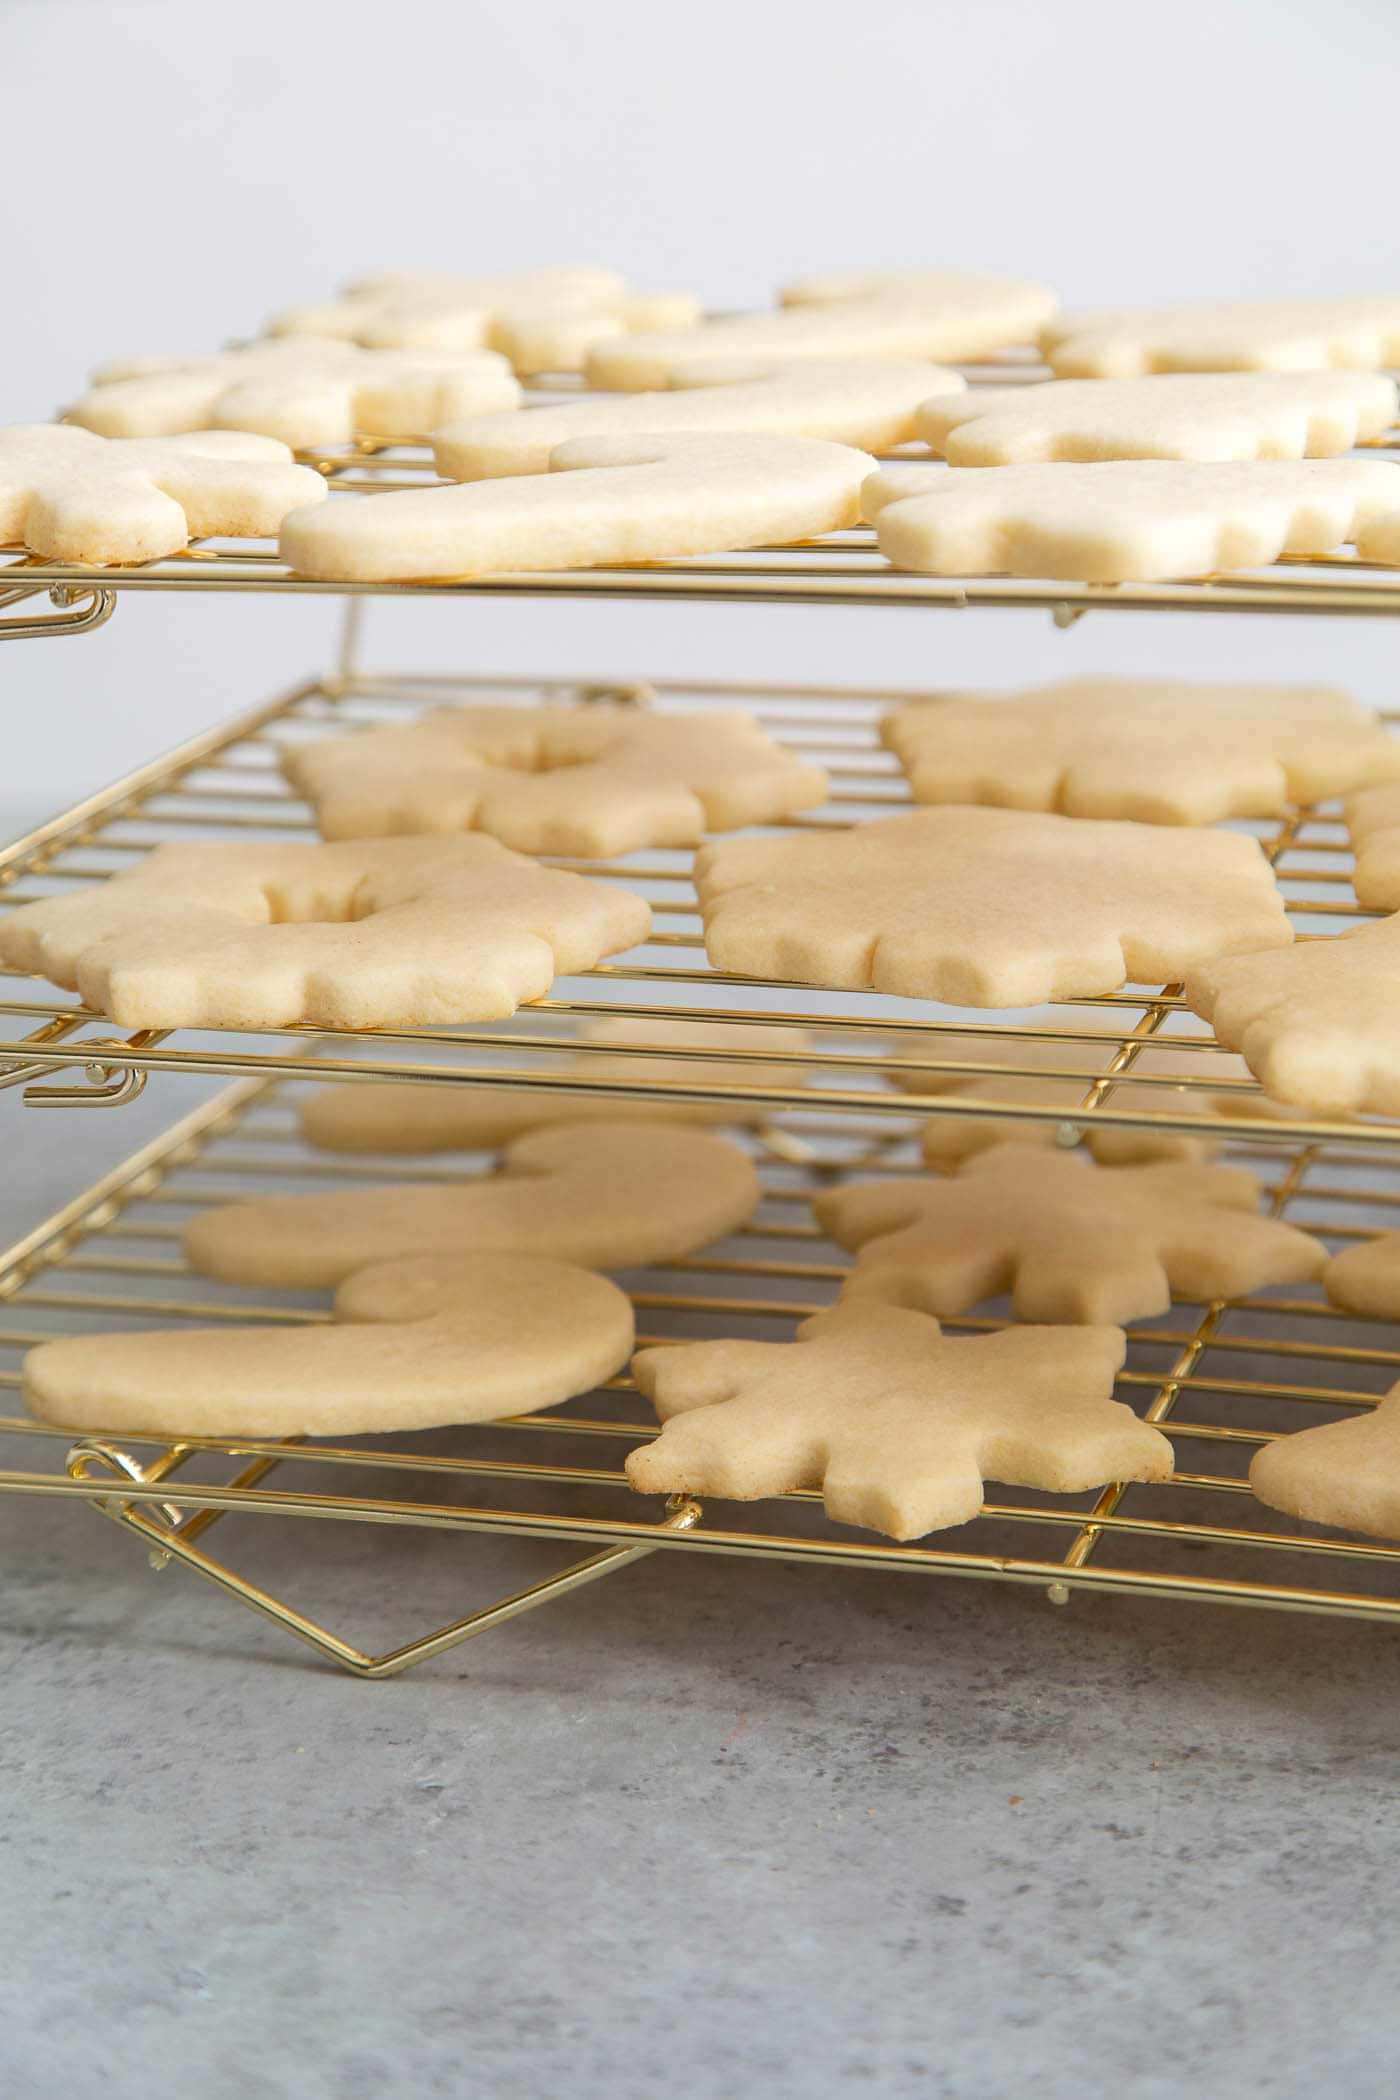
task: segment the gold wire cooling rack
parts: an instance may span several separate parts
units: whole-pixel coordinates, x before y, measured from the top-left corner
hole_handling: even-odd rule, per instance
[[[1212,1042],[1166,986],[986,1022],[903,1002],[754,983],[709,969],[698,929],[687,853],[646,853],[619,863],[561,863],[636,884],[654,899],[659,927],[644,949],[561,984],[511,1023],[485,1028],[386,1031],[354,1040],[283,1029],[257,1038],[112,1036],[109,1023],[38,984],[0,1002],[18,1034],[0,1045],[1,1080],[36,1105],[126,1100],[153,1069],[223,1076],[234,1084],[0,1258],[0,1350],[20,1351],[53,1333],[177,1321],[325,1319],[324,1306],[242,1293],[192,1277],[178,1257],[178,1223],[195,1206],[248,1191],[457,1177],[473,1161],[339,1158],[302,1147],[291,1111],[295,1081],[311,1077],[656,1096],[728,1105],[752,1119],[766,1197],[754,1224],[722,1245],[632,1279],[642,1333],[656,1341],[747,1331],[771,1339],[836,1294],[843,1261],[811,1222],[809,1195],[841,1174],[915,1172],[917,1130],[927,1114],[1057,1122],[1064,1143],[1114,1124],[1214,1134],[1264,1175],[1272,1209],[1340,1244],[1400,1219],[1400,1123],[1259,1119],[1258,1089],[1212,1071]],[[829,1526],[808,1494],[734,1511],[686,1500],[664,1511],[631,1495],[617,1461],[649,1428],[628,1380],[546,1416],[400,1439],[322,1445],[67,1436],[17,1416],[0,1421],[0,1435],[67,1458],[63,1468],[0,1470],[0,1491],[90,1501],[142,1538],[158,1566],[179,1559],[359,1675],[388,1675],[657,1550],[697,1551],[1041,1583],[1061,1603],[1075,1587],[1213,1599],[1375,1618],[1400,1615],[1400,1548],[1303,1532],[1252,1499],[1243,1475],[1258,1443],[1373,1400],[1400,1375],[1394,1330],[1296,1293],[1191,1307],[1133,1329],[1123,1393],[1176,1439],[1184,1467],[1171,1482],[1069,1499],[1011,1492],[953,1537],[908,1547]],[[626,686],[345,672],[305,684],[133,774],[0,853],[0,901],[12,903],[104,877],[167,838],[314,835],[277,769],[280,746],[448,699],[596,699],[683,708],[723,699],[750,707],[782,743],[830,767],[834,801],[796,826],[841,826],[906,805],[908,791],[874,729],[889,692],[694,683]],[[366,1654],[198,1542],[230,1512],[521,1534],[585,1550],[560,1573],[387,1654]],[[1327,810],[1292,812],[1263,838],[1300,929],[1323,932],[1357,916],[1342,829]],[[646,1021],[764,1020],[790,1030],[805,1086],[781,1091],[753,1069],[775,1053],[663,1045],[685,1079],[628,1081],[627,1057],[647,1054]],[[1063,1108],[940,1090],[972,1079],[1015,1078],[1014,1044],[1050,1039],[1073,1054]],[[570,1070],[569,1056],[594,1022],[623,1014],[640,1025],[605,1076]],[[1200,1080],[1152,1071],[1150,1051],[1161,1044],[1202,1061]],[[948,1326],[976,1332],[1000,1324],[994,1312]]]

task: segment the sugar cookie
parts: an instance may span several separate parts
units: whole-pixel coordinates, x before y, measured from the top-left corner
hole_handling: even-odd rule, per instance
[[[1240,953],[1202,966],[1187,975],[1184,997],[1193,1010],[1212,1023],[1219,1042],[1242,1053],[1250,1069],[1273,1098],[1293,1108],[1328,1116],[1364,1112],[1400,1116],[1400,915],[1335,936],[1302,942],[1285,954]]]
[[[917,432],[938,455],[959,467],[1135,459],[1242,461],[1336,455],[1387,430],[1395,420],[1397,396],[1394,380],[1374,372],[1198,374],[1149,379],[1062,381],[936,397],[916,416]]]
[[[721,971],[975,1006],[1027,1006],[1115,991],[1126,982],[1164,984],[1214,956],[1280,946],[1293,938],[1277,888],[1256,840],[1228,832],[1188,831],[988,809],[940,808],[855,826],[845,833],[717,841],[702,848],[694,864],[709,959]]]
[[[1385,1320],[1400,1319],[1400,1232],[1391,1231],[1360,1240],[1330,1258],[1323,1273],[1323,1285],[1331,1302],[1342,1308]]]
[[[399,439],[422,435],[455,417],[518,408],[522,391],[506,360],[490,350],[456,353],[369,351],[342,342],[286,339],[210,355],[138,360],[102,368],[88,394],[65,413],[67,422],[112,438],[147,438],[209,429],[257,431],[301,450],[347,444],[355,438]]]
[[[584,366],[591,385],[632,392],[670,386],[678,369],[716,360],[764,365],[796,359],[973,359],[1031,338],[1055,307],[1054,295],[1041,285],[974,274],[906,273],[856,273],[804,280],[785,289],[781,309],[717,318],[692,328],[612,337],[594,346]]]
[[[1314,1523],[1386,1538],[1400,1538],[1400,1388],[1397,1384],[1369,1412],[1276,1438],[1257,1453],[1250,1467],[1249,1481],[1254,1494],[1265,1504]]]
[[[766,1123],[776,1111],[741,1100],[722,1103],[687,1102],[668,1094],[631,1099],[615,1094],[575,1094],[537,1086],[426,1086],[406,1081],[378,1084],[344,1083],[317,1089],[298,1103],[301,1134],[308,1143],[332,1151],[416,1154],[458,1149],[492,1149],[529,1130],[564,1122],[653,1120],[740,1125]],[[650,1086],[658,1083],[739,1086],[793,1094],[805,1084],[805,1069],[779,1060],[809,1046],[806,1031],[775,1025],[669,1021],[618,1017],[583,1023],[579,1036],[596,1047],[535,1059],[540,1074]],[[713,1054],[703,1060],[634,1053],[645,1050],[702,1050]],[[630,1046],[632,1054],[609,1054],[608,1046]],[[725,1052],[744,1057],[742,1062],[719,1062]]]
[[[628,1455],[627,1477],[639,1491],[710,1495],[742,1501],[820,1487],[830,1518],[907,1539],[974,1519],[982,1509],[984,1476],[1022,1486],[1072,1494],[1120,1480],[1163,1480],[1174,1470],[1169,1442],[1111,1395],[1126,1346],[1118,1328],[1016,1328],[974,1339],[948,1339],[925,1313],[866,1304],[845,1305],[805,1321],[794,1344],[725,1340],[642,1350],[633,1371],[665,1426],[660,1436]]]
[[[926,397],[966,392],[961,374],[926,363],[812,361],[779,366],[768,372],[715,381],[724,366],[679,367],[667,391],[617,396],[598,396],[515,414],[478,415],[436,431],[435,457],[439,472],[451,481],[547,472],[553,448],[572,439],[662,433],[747,432],[819,438],[880,453],[915,436],[915,410],[934,405]]]
[[[769,823],[826,801],[826,773],[782,750],[750,715],[735,710],[680,713],[596,704],[527,707],[487,706],[438,708],[412,721],[282,747],[282,771],[313,808],[321,835],[329,840],[472,830],[486,832],[521,852],[595,857],[698,843],[706,831]]]
[[[287,446],[271,438],[229,431],[195,433],[178,439],[110,440],[68,425],[0,426],[0,545],[20,545],[49,560],[98,564],[145,562],[179,551],[193,539],[212,536],[270,536],[290,512],[325,501],[328,486],[313,468],[295,465]]]
[[[1400,559],[1400,468],[1387,460],[1346,458],[1221,464],[1154,460],[977,468],[899,468],[878,473],[864,486],[863,505],[884,554],[900,568],[945,575],[995,574],[1108,582],[1191,578],[1272,563],[1282,554],[1317,557],[1352,541],[1367,559]]]
[[[125,1028],[326,1026],[351,1029],[507,1018],[523,1002],[545,996],[557,975],[572,973],[645,939],[652,919],[646,901],[621,885],[540,867],[479,834],[452,838],[376,840],[333,845],[262,842],[170,844],[148,853],[134,867],[76,895],[46,898],[0,917],[0,959],[70,989]]]
[[[1208,1301],[1241,1296],[1266,1285],[1308,1280],[1319,1275],[1327,1256],[1319,1242],[1290,1225],[1257,1215],[1259,1184],[1250,1172],[1238,1167],[1174,1163],[1103,1167],[1075,1154],[1029,1148],[1010,1141],[978,1154],[956,1176],[875,1181],[819,1192],[812,1206],[823,1229],[845,1246],[862,1250],[842,1292],[843,1299],[873,1299],[951,1318],[992,1297],[1010,1294],[1017,1319],[1025,1322],[1116,1325],[1166,1312],[1175,1296]]]
[[[1400,781],[1400,740],[1344,692],[1321,686],[1201,684],[1154,678],[1085,678],[1003,695],[956,692],[908,702],[882,719],[881,740],[898,756],[918,801],[929,803],[973,803],[1160,824],[1208,824],[1225,818],[1277,816],[1289,805],[1321,802],[1373,781]]]
[[[489,1420],[556,1404],[605,1381],[625,1364],[633,1342],[633,1314],[628,1298],[609,1281],[565,1262],[508,1253],[473,1253],[469,1260],[427,1256],[366,1266],[349,1276],[335,1295],[336,1326],[187,1329],[63,1338],[30,1350],[23,1363],[24,1396],[35,1415],[71,1428],[149,1434],[265,1437],[351,1435]]]
[[[450,1185],[374,1186],[322,1195],[281,1197],[213,1207],[194,1218],[183,1235],[187,1257],[200,1272],[237,1282],[303,1289],[333,1286],[367,1264],[428,1254],[473,1258],[479,1250],[546,1256],[595,1268],[627,1268],[678,1257],[723,1236],[749,1220],[759,1200],[758,1176],[748,1156],[723,1138],[683,1127],[601,1122],[534,1130],[507,1147],[499,1173]]]
[[[806,438],[717,434],[579,438],[554,449],[548,474],[346,499],[289,517],[280,538],[284,558],[303,575],[334,581],[442,579],[473,574],[578,568],[597,564],[645,562],[810,538],[850,525],[858,518],[861,485],[873,464],[869,455],[849,447]]]
[[[1373,786],[1348,797],[1344,814],[1355,856],[1353,887],[1359,903],[1370,909],[1389,911],[1400,909],[1400,785]]]
[[[1117,379],[1164,372],[1315,371],[1333,367],[1376,368],[1400,364],[1400,298],[1362,297],[1346,299],[1307,298],[1270,301],[1202,302],[1160,307],[1059,314],[1041,326],[1040,341],[1055,372],[1066,376]]]

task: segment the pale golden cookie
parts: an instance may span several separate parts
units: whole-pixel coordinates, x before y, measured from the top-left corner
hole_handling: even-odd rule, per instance
[[[897,754],[918,800],[929,803],[983,804],[1161,824],[1208,824],[1226,818],[1279,815],[1288,805],[1321,802],[1373,781],[1400,780],[1400,740],[1344,692],[1327,687],[1196,683],[1150,678],[1085,678],[1002,695],[958,691],[908,702],[882,719],[881,740]]]
[[[344,499],[290,516],[280,536],[282,556],[302,575],[333,581],[446,579],[483,573],[522,572],[662,560],[812,538],[857,522],[861,487],[874,461],[854,448],[799,437],[715,433],[578,439],[553,449],[550,473]]]
[[[659,1438],[629,1454],[626,1471],[634,1489],[747,1500],[820,1487],[830,1518],[909,1539],[975,1518],[982,1508],[984,1476],[1022,1486],[1072,1494],[1120,1480],[1167,1480],[1174,1469],[1170,1444],[1111,1395],[1126,1345],[1118,1328],[1018,1328],[975,1339],[949,1340],[926,1314],[883,1306],[845,1305],[805,1321],[792,1345],[727,1340],[643,1350],[634,1360],[634,1374],[665,1426]]]
[[[1400,1232],[1386,1232],[1357,1242],[1330,1258],[1323,1273],[1323,1284],[1329,1298],[1338,1307],[1381,1319],[1400,1320]]]
[[[784,288],[780,310],[719,317],[692,328],[609,338],[590,351],[584,368],[592,386],[633,392],[670,385],[677,370],[711,360],[763,365],[796,359],[974,359],[1031,339],[1055,308],[1055,296],[1042,285],[988,276],[929,272],[850,272],[805,279]]]
[[[334,1326],[197,1328],[63,1338],[29,1351],[23,1366],[24,1395],[34,1414],[69,1427],[177,1436],[260,1437],[351,1435],[487,1420],[557,1404],[606,1380],[625,1364],[633,1342],[633,1313],[627,1297],[606,1279],[561,1261],[489,1252],[456,1259],[428,1256],[367,1266],[350,1275],[336,1294]]]
[[[1317,557],[1353,541],[1363,558],[1400,561],[1400,467],[1389,460],[1352,458],[1214,463],[1117,459],[1085,465],[1037,465],[979,468],[899,467],[873,475],[863,490],[864,515],[876,525],[879,548],[896,566],[952,577],[996,574],[1100,582],[1187,579],[1271,564],[1282,554]]]
[[[758,1176],[748,1156],[720,1137],[682,1127],[601,1122],[533,1130],[506,1148],[499,1172],[449,1185],[377,1185],[322,1195],[281,1197],[216,1206],[191,1220],[184,1234],[185,1252],[197,1270],[232,1281],[296,1288],[330,1287],[370,1263],[433,1254],[471,1259],[480,1250],[541,1255],[597,1268],[628,1268],[687,1254],[746,1223],[759,1202]]]
[[[1248,1478],[1253,1492],[1264,1503],[1311,1522],[1381,1537],[1400,1538],[1400,1388],[1397,1384],[1369,1412],[1276,1438],[1256,1454]]]
[[[324,839],[480,830],[523,853],[610,857],[643,848],[693,845],[708,831],[769,823],[826,801],[827,775],[782,750],[750,715],[737,711],[675,713],[595,705],[444,707],[411,721],[281,747],[282,771],[311,805]]]
[[[1327,1257],[1320,1243],[1290,1225],[1256,1215],[1260,1184],[1245,1168],[1191,1164],[1100,1167],[1075,1154],[1024,1147],[1012,1141],[978,1154],[954,1178],[881,1180],[820,1192],[812,1205],[823,1230],[861,1255],[843,1288],[843,1297],[907,1305],[947,1318],[986,1300],[1009,1292],[1017,1318],[1032,1323],[1117,1324],[1166,1312],[1175,1296],[1200,1300],[1237,1297],[1271,1284],[1307,1280],[1319,1274]]]
[[[1353,885],[1358,901],[1369,909],[1392,911],[1400,909],[1400,784],[1372,787],[1349,797],[1344,814],[1355,856]]]
[[[313,468],[295,465],[287,447],[276,439],[231,431],[205,431],[178,438],[112,440],[68,425],[0,426],[0,546],[21,545],[45,559],[93,565],[152,561],[185,548],[192,538],[275,535],[287,514],[324,503],[328,485]]]
[[[647,938],[650,906],[624,886],[538,866],[481,835],[448,838],[374,840],[332,845],[262,842],[170,844],[146,854],[134,867],[73,894],[44,899],[0,916],[0,960],[80,992],[85,1002],[128,1028],[324,1026],[355,1029],[505,1018],[549,991],[557,975],[575,973]]]
[[[960,397],[942,396],[929,401],[916,419],[918,431],[935,453],[959,467],[1135,459],[1222,461],[1335,456],[1387,430],[1395,419],[1397,396],[1394,380],[1374,372],[1191,374],[1151,379],[1056,381],[1017,388],[981,388]]]
[[[261,432],[299,450],[344,445],[356,438],[400,439],[423,435],[451,418],[517,409],[522,391],[506,360],[491,351],[444,352],[367,351],[343,342],[287,339],[201,356],[134,359],[100,368],[87,395],[66,412],[66,421],[113,438],[147,438],[210,429]]]
[[[1059,314],[1040,328],[1040,342],[1055,372],[1068,376],[1119,379],[1160,372],[1311,371],[1340,367],[1372,369],[1400,364],[1400,298],[1361,297],[1344,299],[1308,298],[1267,301],[1211,302]]]
[[[1242,1053],[1251,1071],[1273,1098],[1291,1108],[1329,1117],[1365,1112],[1400,1116],[1400,917],[1391,917],[1341,935],[1301,942],[1285,954],[1243,953],[1205,965],[1187,975],[1185,994],[1188,1005],[1210,1023],[1221,1044]]]
[[[492,1149],[527,1131],[564,1122],[655,1120],[740,1125],[767,1122],[776,1110],[742,1101],[721,1104],[689,1102],[665,1095],[629,1099],[614,1093],[587,1095],[539,1087],[425,1086],[410,1081],[370,1085],[345,1083],[319,1089],[304,1098],[299,1110],[301,1133],[310,1144],[333,1151],[415,1154],[457,1149]],[[775,1025],[677,1022],[619,1017],[583,1024],[579,1035],[592,1044],[744,1054],[743,1063],[648,1055],[609,1055],[606,1047],[533,1058],[540,1075],[613,1080],[645,1087],[659,1083],[756,1087],[787,1094],[801,1089],[807,1077],[803,1066],[769,1061],[808,1047],[806,1031]]]
[[[1223,831],[1185,831],[989,809],[941,808],[855,826],[844,833],[718,841],[700,849],[695,866],[709,959],[721,971],[975,1006],[1021,1007],[1118,990],[1125,982],[1167,983],[1216,955],[1281,946],[1293,938],[1277,888],[1256,841]]]
[[[528,410],[523,414],[479,414],[436,431],[434,450],[439,473],[455,481],[547,472],[553,448],[571,439],[657,433],[754,432],[825,439],[883,453],[916,435],[916,412],[929,396],[965,392],[967,383],[958,373],[925,363],[815,361],[776,366],[774,370],[725,378],[722,364],[678,368],[668,390],[618,396],[602,395]]]

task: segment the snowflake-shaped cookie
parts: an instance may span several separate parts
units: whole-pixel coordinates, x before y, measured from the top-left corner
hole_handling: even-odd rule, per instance
[[[1342,691],[1326,687],[1190,683],[1154,678],[1089,678],[1003,695],[955,692],[904,704],[881,721],[882,741],[896,753],[919,801],[987,805],[1162,824],[1208,824],[1225,818],[1275,816],[1289,805],[1320,802],[1375,781],[1400,781],[1400,741]]]
[[[348,343],[287,339],[204,356],[141,358],[102,367],[87,395],[67,411],[67,422],[112,438],[148,438],[211,429],[260,432],[301,450],[341,445],[359,437],[389,440],[420,436],[457,417],[518,408],[522,391],[506,360],[491,351],[410,353],[362,350]]]
[[[1120,380],[1154,373],[1257,371],[1313,372],[1334,366],[1371,369],[1400,365],[1400,298],[1361,297],[1344,299],[1311,298],[1225,303],[1202,302],[1160,307],[1060,314],[1040,328],[1040,341],[1056,373],[1066,376]]]
[[[289,518],[281,535],[281,552],[298,573],[330,581],[445,579],[476,574],[579,568],[598,564],[646,562],[811,538],[855,523],[871,457],[857,449],[808,438],[720,433],[576,439],[554,449],[548,474],[343,499]]]
[[[290,511],[324,502],[328,487],[316,470],[294,464],[288,447],[272,438],[235,432],[205,432],[172,439],[112,440],[66,425],[0,426],[0,545],[21,545],[45,559],[94,565],[151,561],[183,549],[191,539],[216,536],[272,536]]]
[[[133,868],[73,895],[46,898],[0,916],[0,959],[81,994],[86,1002],[127,1028],[320,1026],[357,1029],[505,1018],[550,990],[556,976],[584,969],[646,938],[652,917],[644,899],[620,885],[539,866],[481,835],[454,838],[374,840],[332,845],[260,842],[169,844],[147,854]]]
[[[734,710],[686,714],[592,704],[522,708],[490,705],[440,708],[411,722],[283,747],[282,768],[289,781],[313,806],[319,831],[327,840],[480,829],[521,852],[606,857],[644,848],[696,844],[707,831],[770,823],[826,800],[827,775],[780,749],[751,716]]]
[[[702,848],[695,863],[709,959],[721,971],[976,1006],[1022,1007],[1118,990],[1126,981],[1164,984],[1214,956],[1281,946],[1292,938],[1275,881],[1255,840],[1223,831],[1185,831],[989,809],[940,808],[855,826],[845,833],[717,841]]]
[[[1353,541],[1365,559],[1400,561],[1400,468],[1385,460],[1346,458],[1221,464],[1156,460],[1113,460],[1085,465],[1031,465],[971,469],[900,467],[874,474],[862,493],[865,516],[875,523],[880,550],[903,569],[951,576],[996,574],[1103,582],[1185,579],[1271,564],[1282,554],[1318,557]]]
[[[1212,1023],[1218,1041],[1239,1052],[1269,1095],[1293,1108],[1328,1116],[1367,1112],[1400,1116],[1400,915],[1335,936],[1301,942],[1286,954],[1240,953],[1201,967],[1187,976],[1184,996],[1193,1010]]]
[[[589,353],[585,368],[591,384],[602,388],[635,391],[669,386],[679,369],[706,361],[763,365],[794,359],[903,358],[950,360],[974,359],[1031,339],[1055,308],[1055,295],[1042,285],[975,274],[915,272],[855,272],[806,279],[785,288],[779,310],[719,317],[695,327],[609,338]]]
[[[629,1454],[626,1473],[637,1490],[747,1500],[820,1487],[830,1518],[909,1539],[975,1518],[983,1507],[984,1477],[1055,1492],[1076,1493],[1117,1480],[1166,1480],[1174,1469],[1168,1440],[1111,1397],[1126,1345],[1118,1328],[1018,1328],[975,1339],[948,1339],[926,1314],[883,1306],[845,1305],[806,1321],[790,1345],[726,1340],[643,1350],[634,1360],[634,1374],[665,1425],[659,1437]]]
[[[547,471],[554,447],[580,437],[732,432],[815,437],[881,453],[915,436],[917,410],[934,405],[927,397],[966,392],[966,382],[959,373],[926,363],[886,361],[782,363],[770,371],[725,380],[722,366],[704,363],[678,369],[668,389],[644,394],[594,395],[517,414],[481,414],[451,425],[435,433],[435,461],[445,479],[464,481]]]
[[[1023,1147],[1013,1141],[973,1157],[956,1176],[879,1181],[824,1191],[813,1200],[816,1217],[829,1235],[861,1253],[842,1296],[910,1306],[948,1318],[1008,1292],[1019,1320],[1051,1323],[1116,1324],[1165,1312],[1176,1296],[1207,1301],[1236,1297],[1267,1285],[1306,1280],[1319,1275],[1326,1257],[1321,1244],[1290,1225],[1257,1215],[1259,1184],[1247,1170],[1227,1166],[1169,1163],[1103,1168],[1073,1154]]]
[[[1300,373],[1194,374],[1153,379],[1059,381],[1016,388],[981,388],[958,397],[943,395],[928,402],[916,419],[917,432],[937,454],[959,467],[1136,459],[1239,461],[1337,455],[1387,430],[1395,419],[1397,400],[1395,381],[1376,373],[1318,372]]]
[[[1251,1489],[1262,1502],[1310,1522],[1386,1538],[1400,1538],[1400,1387],[1393,1386],[1368,1412],[1275,1438],[1254,1457],[1249,1475]]]

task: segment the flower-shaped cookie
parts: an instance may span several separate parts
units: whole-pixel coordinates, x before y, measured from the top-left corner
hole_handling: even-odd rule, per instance
[[[631,1303],[616,1286],[578,1266],[516,1253],[474,1252],[470,1259],[428,1255],[362,1267],[341,1284],[332,1326],[199,1328],[66,1337],[28,1352],[23,1365],[24,1394],[33,1413],[71,1428],[119,1430],[148,1434],[270,1437],[361,1434],[494,1419],[556,1404],[609,1378],[625,1363],[634,1341]]]
[[[1202,302],[1160,307],[1059,314],[1040,328],[1040,341],[1055,372],[1065,376],[1118,379],[1158,373],[1256,371],[1312,372],[1331,367],[1378,368],[1400,365],[1400,298],[1359,297],[1342,299],[1313,298],[1218,303]]]
[[[737,711],[678,713],[591,704],[523,708],[491,705],[438,708],[410,722],[283,747],[282,771],[312,805],[322,837],[333,839],[480,830],[521,851],[606,858],[645,847],[695,845],[707,831],[769,823],[824,802],[829,787],[825,773],[781,750],[751,716]]]
[[[1210,957],[1284,945],[1292,938],[1278,890],[1256,840],[1225,832],[1176,830],[989,809],[940,808],[856,826],[844,833],[715,841],[697,854],[696,877],[710,961],[722,971],[968,1005],[1019,1007],[1116,990],[1127,981],[1156,984],[1175,980]]]
[[[1327,1257],[1320,1243],[1290,1225],[1257,1215],[1259,1184],[1246,1169],[1175,1163],[1101,1167],[1078,1156],[1006,1143],[978,1154],[956,1176],[879,1181],[820,1192],[813,1203],[823,1230],[861,1255],[843,1289],[843,1297],[901,1304],[950,1318],[989,1298],[1009,1293],[1018,1319],[1045,1323],[1116,1324],[1165,1312],[1175,1295],[1205,1301],[1239,1296],[1267,1285],[1308,1280],[1319,1274]]]
[[[507,1018],[523,1002],[545,996],[557,975],[579,971],[646,938],[652,920],[647,903],[622,885],[541,867],[480,835],[453,838],[375,840],[333,845],[260,843],[172,844],[151,851],[134,867],[76,895],[46,898],[0,916],[0,959],[80,993],[86,1002],[127,1028],[322,1026],[353,1029]]]
[[[1276,1438],[1256,1454],[1248,1476],[1254,1493],[1264,1503],[1311,1522],[1380,1537],[1400,1538],[1400,1387],[1393,1386],[1369,1412]]]
[[[357,438],[400,439],[421,435],[456,417],[518,408],[522,392],[505,359],[490,351],[452,353],[368,351],[343,342],[287,339],[209,355],[140,358],[101,367],[88,394],[67,411],[67,422],[112,438],[149,438],[209,429],[260,432],[301,450],[340,445]]]
[[[288,513],[324,502],[328,486],[314,469],[295,464],[286,445],[272,438],[229,431],[201,432],[174,439],[111,440],[68,425],[0,426],[0,545],[21,545],[38,556],[57,561],[98,564],[146,562],[180,551],[193,539],[215,536],[274,536]]]
[[[1114,1481],[1169,1479],[1174,1465],[1168,1440],[1111,1397],[1126,1345],[1117,1328],[1018,1328],[975,1339],[950,1339],[923,1313],[866,1304],[841,1306],[805,1322],[789,1345],[726,1340],[643,1350],[634,1360],[634,1374],[665,1425],[659,1437],[628,1455],[627,1476],[637,1490],[747,1500],[820,1487],[830,1518],[907,1539],[971,1520],[982,1511],[984,1477],[1055,1492],[1076,1493]]]
[[[1281,685],[1199,684],[1156,678],[1087,678],[1001,695],[959,691],[907,702],[882,720],[882,741],[896,752],[918,800],[929,803],[975,803],[1162,824],[1207,824],[1226,818],[1279,815],[1288,805],[1320,802],[1375,781],[1400,781],[1400,742],[1372,714],[1336,688]]]

